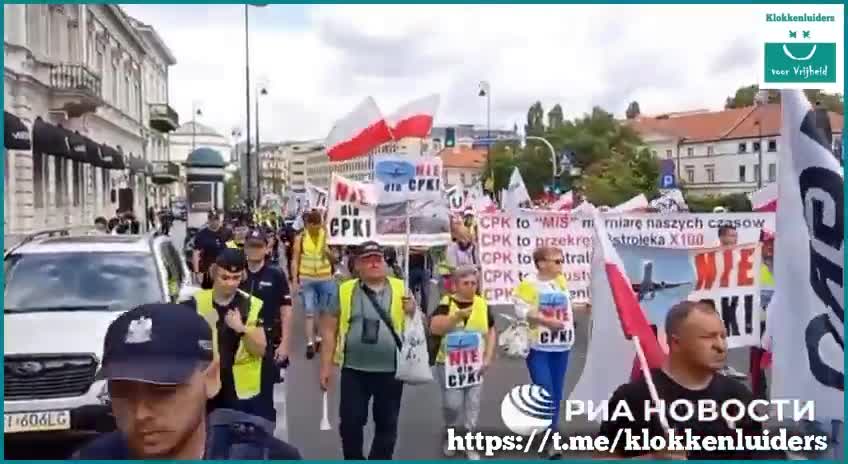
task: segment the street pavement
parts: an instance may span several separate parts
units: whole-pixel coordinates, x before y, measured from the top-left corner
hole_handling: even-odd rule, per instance
[[[338,388],[331,388],[329,413],[332,431],[320,431],[322,393],[318,385],[319,363],[317,355],[312,361],[305,358],[305,337],[302,311],[296,308],[290,357],[291,363],[286,375],[288,430],[289,442],[299,448],[305,459],[342,459],[338,430]],[[423,386],[408,386],[404,388],[395,458],[404,460],[417,459],[445,459],[442,454],[444,428],[441,413],[440,390],[434,382]],[[509,434],[500,417],[500,405],[506,393],[514,386],[531,382],[523,361],[499,357],[485,376],[478,429],[483,433]],[[5,449],[6,459],[62,459],[68,457],[79,441],[60,440],[51,442],[49,446],[43,446],[40,440],[10,440],[7,436]],[[576,343],[571,353],[566,380],[566,395],[571,392],[584,368],[588,338],[587,330],[590,322],[586,316],[577,317]],[[594,433],[598,427],[583,420],[561,425],[561,431],[568,433]],[[730,365],[743,372],[747,371],[748,349],[731,350]],[[175,243],[181,250],[184,234],[184,223],[177,222],[171,235]],[[366,431],[365,450],[367,454],[373,434],[373,423],[369,422]],[[519,459],[537,457],[518,454],[499,454],[495,458]],[[499,314],[509,308],[497,307],[493,310]],[[504,321],[498,317],[498,328],[504,328]],[[334,378],[334,387],[338,385],[338,374]],[[465,459],[459,453],[455,459]],[[604,366],[592,366],[602,370]]]

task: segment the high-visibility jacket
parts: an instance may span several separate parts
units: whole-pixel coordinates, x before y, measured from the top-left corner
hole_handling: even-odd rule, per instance
[[[239,399],[248,399],[254,397],[260,393],[261,385],[262,356],[250,353],[245,346],[245,341],[242,336],[235,355],[232,371],[236,394]],[[220,359],[217,325],[218,315],[213,303],[213,289],[197,291],[194,295],[198,313],[211,325],[213,336],[213,352],[216,359]],[[244,298],[249,298],[249,307],[247,319],[245,325],[248,331],[257,328],[262,301],[258,298],[252,296],[238,289],[238,294]]]
[[[769,269],[767,265],[761,263],[760,272],[760,286],[767,288],[774,288],[774,281],[772,272]]]
[[[352,279],[341,283],[339,290],[339,309],[337,339],[334,357],[334,361],[337,365],[342,366],[344,361],[344,354],[346,337],[350,328],[350,321],[352,313],[353,297],[354,291],[359,283],[359,279]],[[391,291],[391,305],[388,309],[393,328],[398,335],[402,336],[405,324],[405,316],[403,310],[402,299],[405,293],[404,282],[400,279],[388,277],[389,288]]]
[[[236,249],[240,248],[238,244],[233,240],[230,240],[225,243],[225,244],[227,248],[231,248]]]
[[[322,279],[331,277],[333,273],[332,266],[330,262],[324,254],[324,249],[326,245],[326,232],[321,228],[318,237],[315,241],[307,230],[301,234],[300,261],[298,272],[300,277],[315,278]]]
[[[464,331],[476,331],[484,335],[489,331],[488,308],[486,300],[479,295],[475,295],[472,305],[471,313],[464,326]],[[459,310],[459,308],[455,300],[449,296],[444,296],[439,305],[448,305],[448,316],[451,316]],[[436,363],[444,363],[445,355],[446,337],[443,337],[440,346],[436,359]],[[485,345],[480,348],[485,350]]]
[[[534,282],[527,280],[523,280],[518,285],[512,294],[528,304],[529,308],[528,315],[533,314],[538,312],[540,303],[540,294]],[[568,295],[568,288],[567,281],[563,274],[559,274],[553,281],[556,286]],[[531,342],[536,343],[540,343],[541,332],[540,328],[531,326],[530,335]]]

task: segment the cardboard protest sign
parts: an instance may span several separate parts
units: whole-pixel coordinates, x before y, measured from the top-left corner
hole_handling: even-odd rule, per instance
[[[442,199],[443,195],[441,158],[434,157],[379,156],[375,158],[374,171],[374,181],[375,189],[379,194],[379,200],[381,204],[401,202],[411,200],[428,200],[437,201]]]
[[[545,317],[554,319],[563,323],[565,327],[559,330],[550,329],[544,326],[540,325],[538,329],[539,337],[535,342],[539,345],[548,348],[571,348],[574,342],[574,328],[573,313],[570,301],[570,297],[566,294],[558,291],[548,292],[543,291],[539,295],[539,313]]]
[[[565,260],[563,269],[573,301],[584,302],[589,300],[589,285],[593,229],[592,219],[585,215],[565,212],[522,210],[518,213],[510,215],[502,212],[481,214],[478,221],[478,247],[482,270],[482,282],[483,294],[490,304],[510,304],[512,291],[523,277],[536,271],[531,255],[537,246],[554,246],[563,250]],[[757,243],[762,228],[774,229],[774,213],[678,213],[668,214],[642,213],[604,214],[605,223],[611,242],[616,246],[642,246],[681,249],[718,247],[718,227],[724,225],[736,226],[739,243]]]
[[[446,334],[445,339],[445,363],[444,361],[446,388],[450,389],[470,387],[482,383],[482,373],[484,353],[484,345],[482,333],[467,331],[456,331]]]
[[[662,330],[668,310],[675,304],[684,300],[696,301],[709,300],[715,307],[724,322],[727,333],[728,347],[759,346],[761,313],[760,282],[761,246],[754,243],[735,247],[700,249],[679,249],[640,247],[616,247],[638,299],[650,322]]]
[[[373,185],[355,181],[333,174],[331,181],[327,225],[328,223],[328,245],[358,245],[365,241],[376,239],[376,197],[373,191]]]

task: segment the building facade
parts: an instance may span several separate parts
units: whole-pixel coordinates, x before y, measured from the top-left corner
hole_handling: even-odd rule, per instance
[[[442,159],[443,175],[443,181],[446,187],[451,187],[457,185],[468,187],[472,186],[482,178],[483,170],[485,169],[486,153],[486,149],[474,149],[466,147],[445,148],[437,155]]]
[[[260,193],[263,195],[268,193],[272,193],[282,195],[287,191],[289,175],[288,170],[289,153],[282,144],[270,147],[266,147],[259,151],[259,159],[260,169],[259,173],[260,185]]]
[[[155,30],[128,17],[119,6],[102,4],[4,4],[4,110],[18,119],[32,134],[32,147],[28,150],[5,150],[6,176],[4,183],[4,234],[18,234],[40,229],[92,224],[96,216],[112,217],[118,209],[133,210],[140,219],[148,202],[149,159],[167,151],[167,138],[161,137],[168,127],[151,130],[148,103],[152,97],[167,105],[167,69],[175,61],[161,41],[156,45]]]
[[[691,192],[703,195],[713,195],[751,192],[777,180],[778,159],[787,148],[783,146],[780,135],[781,125],[781,108],[779,102],[719,111],[698,111],[639,118],[626,122],[638,132],[655,157],[674,161],[677,178]],[[829,116],[834,138],[834,149],[841,148],[842,138],[843,116],[831,112]]]

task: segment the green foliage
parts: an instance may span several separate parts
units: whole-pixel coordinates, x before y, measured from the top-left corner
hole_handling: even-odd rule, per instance
[[[841,93],[830,94],[817,89],[806,89],[803,91],[812,105],[819,103],[827,110],[840,114],[844,114],[844,97]],[[739,108],[754,105],[756,95],[759,91],[757,84],[738,88],[733,97],[728,97],[726,100],[725,108],[729,109],[734,108]],[[768,90],[767,103],[779,103],[781,99],[779,90]]]
[[[752,207],[747,195],[739,193],[724,195],[699,195],[691,194],[684,189],[683,194],[691,212],[712,212],[715,207],[722,206],[731,212],[750,212]]]
[[[557,104],[548,112],[548,125],[549,129],[554,130],[562,127],[564,119],[563,112],[561,105]]]
[[[639,103],[636,101],[632,101],[628,106],[625,113],[628,120],[637,118],[641,113]]]
[[[525,134],[535,136],[541,135],[545,132],[544,119],[544,111],[541,102],[538,101],[532,105],[528,111],[527,119],[527,123],[525,126]]]

